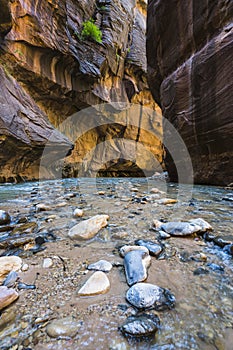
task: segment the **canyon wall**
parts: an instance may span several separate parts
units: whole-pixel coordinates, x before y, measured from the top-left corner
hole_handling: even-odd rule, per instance
[[[193,163],[195,183],[226,185],[233,182],[232,170],[233,166],[233,23],[233,2],[220,0],[149,0],[148,4],[147,35],[147,48],[149,84],[155,100],[161,107],[165,118],[175,126],[186,144]],[[171,179],[177,180],[176,167],[168,151],[165,162]],[[164,129],[164,138],[169,137]]]
[[[163,150],[161,144],[162,130],[160,109],[154,101],[147,85],[146,74],[145,34],[146,30],[146,1],[140,0],[83,0],[79,1],[73,0],[2,0],[2,10],[0,17],[0,65],[10,80],[22,90],[21,94],[8,97],[4,104],[4,116],[0,130],[1,137],[5,137],[5,124],[8,123],[11,132],[11,126],[8,121],[11,115],[10,108],[13,98],[18,106],[24,105],[24,116],[34,115],[33,111],[36,107],[37,122],[44,131],[43,137],[46,138],[51,127],[46,119],[56,128],[66,135],[74,145],[74,149],[64,162],[57,162],[55,166],[63,166],[63,176],[78,176],[81,168],[83,173],[83,158],[90,157],[84,161],[89,167],[85,174],[116,174],[118,170],[123,175],[139,176],[143,172],[152,173],[161,168]],[[0,166],[1,178],[7,180],[18,177],[18,167],[27,179],[33,178],[30,167],[32,160],[28,152],[24,154],[24,163],[11,152],[3,151]],[[92,19],[102,34],[102,42],[96,42],[95,37],[82,37],[83,23]],[[89,117],[89,112],[83,113],[86,108],[105,103],[106,107],[95,113],[95,119]],[[16,153],[19,141],[26,144],[20,132],[15,135],[11,134],[11,144]],[[108,140],[108,157],[102,159],[102,154],[96,146]],[[30,139],[30,146],[33,150],[38,136],[36,130]],[[126,143],[121,140],[125,138],[131,142],[135,152],[127,151]],[[28,121],[19,114],[17,122],[26,128]],[[139,106],[140,112],[130,112],[132,104]],[[39,164],[40,153],[36,153],[34,163]],[[31,99],[25,108],[24,95]],[[61,159],[66,153],[61,151]],[[55,162],[60,157],[56,155]],[[133,124],[129,122],[132,118]],[[73,132],[78,129],[78,133]]]

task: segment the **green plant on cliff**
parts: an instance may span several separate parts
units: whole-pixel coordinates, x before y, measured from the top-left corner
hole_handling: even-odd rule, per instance
[[[81,39],[90,39],[96,42],[101,43],[102,43],[102,33],[100,29],[96,26],[93,19],[88,20],[83,23],[83,28],[81,34]]]

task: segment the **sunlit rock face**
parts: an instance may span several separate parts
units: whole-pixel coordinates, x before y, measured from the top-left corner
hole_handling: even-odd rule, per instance
[[[99,160],[98,151],[92,151],[97,145],[106,140],[127,138],[136,144],[141,144],[140,150],[136,152],[134,158],[128,155],[124,145],[113,141],[110,158],[116,166],[112,174],[122,165],[124,159],[124,170],[127,174],[127,164],[134,164],[135,174],[139,173],[142,165],[143,170],[152,172],[161,167],[163,150],[161,144],[161,124],[155,114],[161,116],[160,109],[153,100],[147,84],[146,73],[145,35],[146,31],[146,10],[147,2],[142,0],[100,0],[96,1],[56,0],[42,0],[38,1],[20,0],[9,1],[4,0],[2,5],[3,11],[0,16],[0,64],[9,76],[13,76],[19,85],[29,96],[55,127],[62,131],[75,145],[74,150],[70,157],[66,159],[63,176],[76,176],[83,167],[83,157],[88,157],[87,153],[92,150],[91,159],[99,166],[89,164],[86,174],[91,173],[97,173],[101,167],[103,172],[109,168],[109,159]],[[76,140],[73,129],[68,124],[62,125],[64,121],[81,110],[102,103],[107,103],[113,108],[110,112],[103,108],[99,117],[106,119],[106,126],[96,127],[95,123],[84,119],[80,120],[76,118],[75,124],[80,122],[80,127],[85,124],[84,130],[89,129],[85,136],[79,134],[80,138]],[[92,18],[102,33],[102,44],[90,38],[81,38],[83,23]],[[150,116],[146,111],[144,118],[135,116],[134,126],[128,125],[127,111],[130,107],[130,103],[136,104],[151,110]],[[143,130],[142,125],[146,126],[150,129]],[[152,167],[151,158],[155,159]],[[28,114],[32,112],[29,105]],[[6,154],[4,162],[8,162]],[[8,106],[12,101],[8,100]],[[119,127],[115,128],[116,123]]]
[[[148,20],[147,47],[149,83],[155,100],[161,105],[164,115],[177,129],[188,147],[193,163],[195,179],[196,183],[221,184],[227,184],[233,181],[232,174],[233,160],[233,125],[232,112],[233,90],[233,29],[232,25],[233,13],[233,2],[217,0],[205,1],[201,0],[189,1],[181,0],[167,1],[149,0],[148,5]],[[172,159],[167,155],[166,162],[171,179],[176,180],[176,171]]]

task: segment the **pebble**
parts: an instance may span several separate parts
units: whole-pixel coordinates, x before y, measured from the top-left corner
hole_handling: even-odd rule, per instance
[[[36,286],[34,284],[32,285],[27,284],[20,282],[17,286],[19,290],[25,289],[28,290],[32,290],[36,289]]]
[[[163,231],[159,231],[159,237],[162,239],[167,239],[171,237],[171,235]]]
[[[199,267],[193,271],[193,274],[196,275],[204,275],[209,274],[209,271],[206,269],[202,267]]]
[[[20,257],[16,256],[2,256],[4,257],[0,257],[0,283],[2,283],[6,276],[12,271],[19,271],[22,265],[22,260]]]
[[[167,198],[163,198],[159,200],[158,199],[157,203],[160,204],[166,205],[173,204],[177,203],[177,200],[175,199]]]
[[[82,221],[70,229],[68,235],[71,239],[76,239],[85,240],[93,238],[103,227],[107,226],[109,217],[108,215],[97,215],[95,216],[90,218],[90,219]]]
[[[100,260],[95,263],[91,263],[93,264],[88,265],[88,270],[93,270],[105,272],[110,272],[112,268],[113,267],[111,263],[105,260]]]
[[[11,271],[7,276],[3,283],[3,285],[9,288],[10,287],[14,286],[14,285],[18,278],[18,276],[17,272],[13,271]]]
[[[24,263],[21,268],[21,271],[26,272],[24,271],[28,271],[29,267],[29,265],[25,263]]]
[[[153,256],[158,257],[161,252],[162,252],[163,248],[159,243],[156,243],[152,241],[141,239],[139,239],[135,241],[136,246],[137,245],[146,247],[149,251],[149,254]]]
[[[211,227],[209,224],[202,219],[196,219],[189,222],[170,222],[164,223],[157,220],[154,220],[154,225],[158,230],[163,231],[164,231],[172,236],[180,236],[191,235],[198,232],[205,232],[208,228],[205,227]]]
[[[147,279],[147,267],[148,267],[150,263],[150,259],[151,259],[147,252],[145,252],[141,250],[132,250],[127,253],[124,257],[124,266],[126,277],[127,282],[129,286],[131,286],[136,283],[141,282]],[[142,259],[146,257],[146,260]]]
[[[80,322],[77,322],[74,318],[70,317],[59,319],[54,320],[47,325],[46,330],[47,334],[51,337],[53,338],[64,337],[74,337],[77,333],[79,329],[80,325]]]
[[[119,254],[120,252],[121,257],[124,257],[127,253],[131,251],[135,251],[137,250],[142,251],[146,253],[148,254],[146,255],[149,255],[149,251],[146,247],[142,246],[135,245],[131,246],[129,245],[126,245],[122,246],[119,250]]]
[[[59,203],[55,206],[58,208],[65,207],[67,204],[67,202],[62,202],[60,203]]]
[[[73,213],[73,217],[82,217],[84,215],[84,211],[82,209],[76,208]]]
[[[0,225],[10,224],[9,223],[11,222],[11,218],[8,212],[4,211],[5,210],[0,210]]]
[[[229,244],[225,246],[224,245],[223,251],[231,255],[233,255],[233,244]]]
[[[142,314],[138,316],[129,316],[122,326],[119,328],[122,333],[127,336],[131,336],[138,337],[148,336],[153,334],[158,330],[160,323],[158,316],[151,314]]]
[[[43,261],[43,266],[42,264],[43,268],[48,268],[52,267],[53,263],[53,260],[50,258],[45,258]]]
[[[175,296],[167,289],[162,288],[156,285],[151,284],[147,283],[137,283],[128,290],[126,294],[126,300],[132,305],[139,309],[147,309],[152,307],[156,310],[162,310],[171,309],[175,304]]]
[[[78,292],[78,295],[81,296],[89,296],[101,294],[104,294],[108,292],[110,288],[110,283],[108,278],[105,273],[101,271],[97,271],[88,279]]]
[[[42,203],[40,203],[36,205],[36,211],[38,212],[43,211],[47,211],[51,210],[51,207],[49,205]]]
[[[12,303],[13,302],[17,299],[19,295],[18,294],[14,289],[6,287],[7,286],[0,286],[0,310],[1,310]]]

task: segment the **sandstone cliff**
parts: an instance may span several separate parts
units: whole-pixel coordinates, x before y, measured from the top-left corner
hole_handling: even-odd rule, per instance
[[[42,0],[38,1],[20,0],[3,0],[2,6],[3,10],[0,16],[0,64],[17,82],[24,93],[29,95],[39,109],[43,111],[53,125],[61,130],[75,145],[73,153],[66,159],[63,174],[67,176],[76,176],[83,165],[83,159],[89,151],[89,173],[96,172],[114,174],[118,170],[124,174],[139,175],[143,169],[153,173],[162,161],[161,126],[154,114],[160,114],[160,110],[153,100],[148,88],[146,78],[145,34],[146,28],[146,0],[89,0]],[[92,38],[81,38],[83,22],[93,19],[102,34],[102,42],[98,43]],[[79,114],[81,110],[104,102],[113,107],[110,112],[108,107],[96,114],[96,118],[102,118],[100,125],[88,119],[88,115]],[[128,124],[129,103],[135,103],[141,106],[140,116],[136,115],[134,126]],[[107,153],[112,155],[102,161],[99,150],[95,151],[96,145],[111,139]],[[124,142],[119,142],[125,137],[134,142],[135,153],[134,158],[127,154]],[[79,113],[74,122],[64,123],[64,121],[75,113]],[[4,152],[2,163],[9,163],[9,154]],[[79,140],[75,135],[73,123],[79,130]],[[31,105],[23,112],[27,115],[31,115]],[[42,137],[47,138],[45,122],[42,128],[46,131]],[[17,142],[12,139],[12,143],[17,149]],[[139,142],[144,147],[137,151]],[[17,96],[18,102],[22,104],[21,97]],[[12,171],[16,177],[16,166]],[[4,177],[5,168],[0,169]],[[25,159],[30,163],[30,157]],[[10,98],[7,105],[11,105]],[[148,108],[154,113],[149,113]],[[4,129],[1,134],[5,135]],[[23,118],[20,123],[24,123]]]
[[[233,121],[232,117],[233,101],[233,1],[211,0],[207,1],[201,0],[190,1],[182,0],[150,0],[148,4],[148,25],[147,46],[149,82],[154,98],[162,106],[163,115],[174,125],[181,135],[187,146],[192,159],[196,183],[219,184],[227,184],[233,181],[232,175],[233,161]],[[168,153],[166,161],[171,179],[176,180],[176,169]]]

